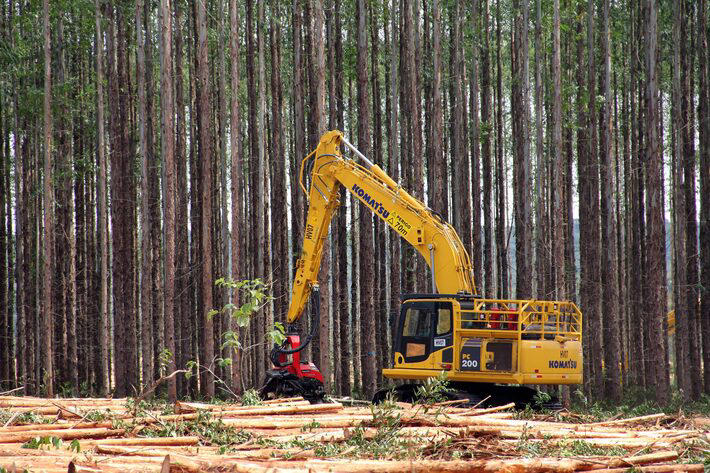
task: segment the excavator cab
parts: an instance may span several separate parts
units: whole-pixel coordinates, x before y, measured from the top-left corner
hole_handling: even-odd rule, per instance
[[[458,398],[469,397],[473,402],[492,396],[496,402],[511,401],[521,406],[532,403],[536,391],[520,385],[543,384],[578,384],[582,382],[581,312],[572,302],[486,299],[466,294],[416,294],[404,298],[394,336],[392,368],[383,370],[384,376],[392,379],[421,380],[436,376],[444,371]],[[414,384],[397,386],[396,393],[400,399],[407,401],[414,391]]]
[[[435,301],[411,299],[404,302],[401,309],[394,345],[397,356],[394,364],[423,367],[441,370],[448,362],[449,366],[453,361],[453,332],[452,305],[450,301],[440,300]]]

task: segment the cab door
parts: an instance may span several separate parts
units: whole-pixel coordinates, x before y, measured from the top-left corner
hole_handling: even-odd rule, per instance
[[[427,360],[432,350],[432,323],[436,308],[436,303],[428,301],[410,301],[403,304],[399,323],[397,350],[403,357],[404,363],[419,363]]]

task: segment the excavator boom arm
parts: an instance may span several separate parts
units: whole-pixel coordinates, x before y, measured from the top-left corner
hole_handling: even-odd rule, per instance
[[[378,166],[372,163],[351,145],[339,131],[331,131],[324,134],[316,150],[304,159],[301,168],[300,179],[302,180],[304,167],[308,159],[313,158],[310,185],[308,192],[308,210],[301,255],[297,264],[287,321],[294,323],[301,317],[313,286],[317,284],[320,266],[330,223],[339,202],[341,188],[346,189],[368,209],[384,221],[421,254],[432,271],[432,281],[435,292],[476,294],[469,256],[454,229],[434,212],[404,190]],[[365,166],[343,157],[340,150],[341,144],[346,146],[365,162]]]

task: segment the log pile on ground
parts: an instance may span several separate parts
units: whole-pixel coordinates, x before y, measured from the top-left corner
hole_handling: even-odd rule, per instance
[[[367,407],[347,407],[340,403],[312,405],[300,398],[280,399],[252,406],[179,402],[173,406],[158,402],[136,404],[131,399],[47,399],[0,396],[0,472],[17,472],[279,472],[517,472],[631,471],[644,472],[703,471],[703,463],[710,460],[710,421],[661,414],[589,423],[579,416],[563,413],[543,415],[511,411],[511,405],[490,409],[461,408],[452,403],[418,405],[386,403]]]

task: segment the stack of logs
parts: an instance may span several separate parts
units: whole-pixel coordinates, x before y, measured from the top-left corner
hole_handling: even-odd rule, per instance
[[[369,458],[355,447],[335,449],[335,456],[327,457],[317,446],[348,442],[355,432],[364,439],[378,438],[378,419],[372,419],[383,412],[367,407],[347,407],[340,403],[312,405],[300,398],[275,400],[256,406],[178,402],[174,407],[174,414],[164,415],[157,411],[135,411],[126,399],[47,399],[0,395],[0,471],[15,472],[141,472],[145,471],[180,472],[311,472],[328,471],[367,472],[544,472],[602,471],[609,472],[642,471],[646,472],[703,471],[703,464],[683,464],[681,458],[706,458],[710,447],[705,419],[672,418],[662,414],[592,423],[583,421],[570,415],[566,422],[537,416],[533,419],[522,419],[511,410],[512,405],[489,409],[462,408],[446,403],[427,408],[400,403],[396,410],[396,435],[418,447],[404,456],[395,452],[388,458]],[[225,425],[244,432],[242,443],[220,447],[194,432],[186,436],[148,437],[150,429],[157,426],[168,427],[196,420],[204,409]],[[587,446],[596,453],[600,448],[616,454],[605,456],[532,456],[531,452],[560,452],[570,444]]]

